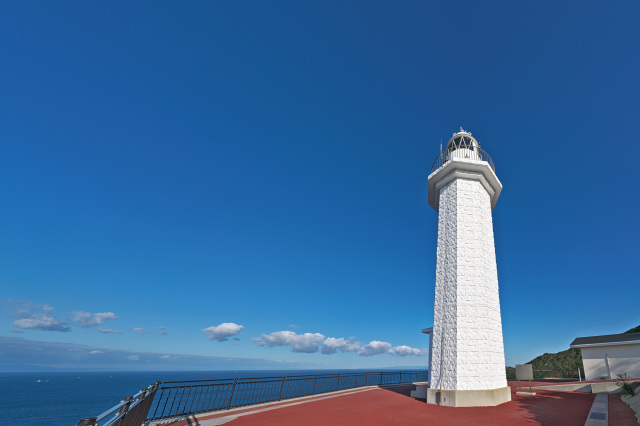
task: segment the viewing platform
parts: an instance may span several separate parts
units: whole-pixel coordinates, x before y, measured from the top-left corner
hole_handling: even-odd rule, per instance
[[[480,407],[458,408],[435,406],[410,397],[411,390],[415,389],[415,384],[411,384],[369,387],[282,402],[232,410],[224,413],[206,414],[156,423],[149,423],[149,426],[185,426],[189,425],[210,426],[225,424],[241,426],[258,425],[298,425],[302,422],[307,425],[399,425],[422,424],[447,425],[572,425],[581,426],[586,425],[596,394],[541,390],[550,382],[534,382],[537,394],[533,396],[515,395],[519,384],[515,381],[509,381],[512,392],[512,401],[495,407]],[[619,394],[602,395],[609,400],[608,425],[638,425],[632,409],[621,401]],[[588,423],[595,425],[607,423]]]
[[[426,404],[424,400],[412,398],[410,392],[426,382],[412,381],[408,383],[348,386],[353,385],[354,376],[345,381],[349,388],[282,400],[190,414],[186,413],[154,420],[144,420],[132,410],[119,419],[115,418],[106,419],[98,425],[137,426],[211,426],[224,424],[235,425],[342,425],[399,425],[422,424],[447,425],[584,425],[590,426],[607,425],[638,425],[634,411],[622,401],[619,392],[588,393],[608,388],[614,381],[575,382],[569,379],[543,379],[531,383],[536,395],[517,395],[519,385],[517,381],[509,380],[512,401],[498,406],[458,408]],[[203,392],[196,398],[185,398],[187,394],[199,395],[192,391],[194,387],[175,387],[176,392],[169,391],[170,398],[159,397],[154,406],[177,405],[187,407],[202,399]],[[391,381],[393,374],[401,381],[403,373],[382,373],[382,380],[377,376],[375,381]],[[302,386],[306,383],[313,383],[309,377],[291,379],[292,386]],[[336,375],[320,378],[325,383],[335,384]],[[92,419],[84,419],[80,424],[92,425]],[[627,379],[639,385],[640,379]],[[319,376],[312,381],[318,385]],[[266,379],[263,383],[276,383]],[[148,417],[153,417],[153,409]]]

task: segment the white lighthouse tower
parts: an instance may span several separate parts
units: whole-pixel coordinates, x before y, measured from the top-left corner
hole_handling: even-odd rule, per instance
[[[433,330],[424,330],[431,333],[430,374],[427,402],[447,406],[494,406],[511,400],[511,392],[507,385],[492,218],[492,211],[503,188],[496,175],[492,160],[472,135],[461,128],[448,142],[445,149],[436,160],[428,179],[428,202],[438,213],[438,240]]]

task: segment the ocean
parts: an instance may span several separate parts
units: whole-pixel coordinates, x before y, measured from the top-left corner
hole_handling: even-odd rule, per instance
[[[128,372],[90,372],[0,373],[0,426],[76,426],[79,420],[86,417],[95,417],[117,404],[123,397],[136,394],[140,389],[157,381],[192,380],[241,378],[276,377],[309,374],[327,374],[365,372],[365,370],[231,370],[230,371]]]

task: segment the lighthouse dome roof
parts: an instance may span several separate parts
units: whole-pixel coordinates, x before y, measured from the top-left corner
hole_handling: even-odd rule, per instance
[[[466,131],[461,127],[459,132],[454,133],[452,137],[448,142],[446,146],[446,150],[451,150],[463,147],[471,148],[475,148],[480,147],[480,145],[470,132]]]

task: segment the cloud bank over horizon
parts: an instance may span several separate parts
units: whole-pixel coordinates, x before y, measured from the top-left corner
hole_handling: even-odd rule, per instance
[[[312,364],[306,363],[256,358],[227,357],[127,351],[70,343],[29,340],[22,337],[0,337],[0,371],[9,372],[13,371],[78,370],[110,370],[143,371],[149,370],[170,371],[246,369],[270,369],[309,368]]]
[[[79,310],[68,312],[66,319],[53,314],[54,308],[47,304],[40,304],[22,300],[8,299],[5,305],[10,308],[4,312],[15,319],[12,324],[16,329],[8,331],[21,334],[28,330],[67,332],[82,329],[91,329],[96,333],[102,334],[111,342],[124,333],[134,333],[140,335],[168,335],[167,329],[172,327],[160,326],[153,328],[134,327],[124,330],[108,327],[108,322],[120,319],[114,312],[90,312]],[[406,345],[394,346],[389,342],[378,340],[373,340],[367,343],[359,341],[354,337],[328,337],[322,333],[314,332],[298,333],[292,330],[283,330],[263,334],[259,337],[249,338],[256,346],[265,348],[288,347],[293,353],[330,355],[352,353],[362,357],[385,355],[401,357],[414,356],[427,356],[427,350],[411,347]],[[136,352],[119,351],[128,353],[126,356],[111,358],[117,351],[100,348],[93,348],[84,352],[84,358],[71,358],[82,363],[84,359],[94,364],[102,359],[118,366],[134,362],[137,368],[144,363],[155,365],[161,361],[165,363],[181,358],[184,362],[184,357],[173,354],[161,354],[157,357],[142,356]],[[231,342],[232,346],[239,346],[241,332],[247,328],[243,325],[231,322],[222,323],[201,329],[207,340],[217,342]],[[298,329],[296,325],[290,323],[289,328]],[[185,333],[178,330],[178,334]]]

